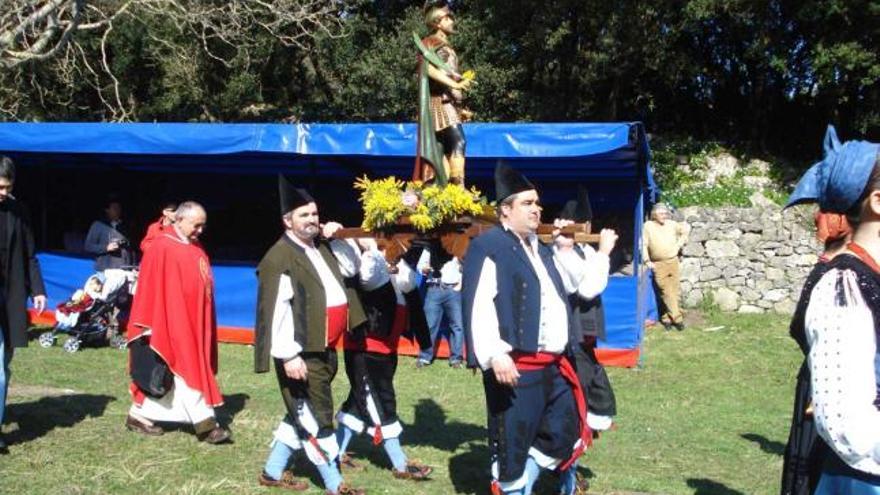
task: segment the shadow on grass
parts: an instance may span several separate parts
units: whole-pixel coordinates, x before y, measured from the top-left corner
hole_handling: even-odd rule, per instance
[[[447,422],[446,414],[438,403],[431,399],[422,399],[415,405],[414,420],[412,424],[404,424],[404,432],[401,439],[405,452],[409,446],[418,446],[431,447],[447,452],[454,452],[461,445],[476,440],[484,441],[486,437],[485,429],[471,424],[456,422]],[[372,444],[372,440],[364,435],[359,435],[352,440],[348,450],[355,454],[356,460],[360,461],[365,460],[382,469],[391,469],[391,465],[383,448]],[[485,465],[488,461],[488,453],[486,457],[477,465]]]
[[[9,420],[18,423],[19,429],[5,435],[5,439],[12,444],[28,442],[39,438],[59,427],[71,427],[90,417],[99,417],[103,415],[109,403],[116,400],[114,397],[106,395],[80,394],[73,394],[60,396],[44,397],[31,402],[7,404],[7,413]]]
[[[448,470],[450,474],[450,480],[455,489],[455,493],[489,495],[491,478],[490,469],[490,451],[484,442],[470,442],[467,451],[454,455],[449,458]],[[557,474],[547,471],[542,471],[540,478],[535,486],[534,493],[539,494],[556,494],[559,490],[559,478]],[[585,466],[578,466],[578,472],[582,478],[589,479],[594,478],[594,473]],[[717,492],[701,492],[705,495]]]
[[[468,450],[450,457],[448,467],[451,482],[455,489],[455,493],[474,494],[489,494],[490,480],[490,452],[484,442],[470,444]]]
[[[687,485],[695,490],[693,495],[744,495],[743,492],[732,489],[721,483],[711,480],[702,478],[698,479],[691,478],[687,480]]]
[[[229,425],[233,423],[234,417],[244,409],[250,397],[248,394],[242,393],[236,393],[238,394],[225,395],[223,396],[224,404],[217,409],[217,417],[219,422],[223,425]]]
[[[555,495],[559,493],[560,489],[560,479],[558,474],[554,471],[542,470],[539,478],[535,486],[533,494],[551,494]],[[589,468],[583,465],[586,458],[582,458],[577,469],[578,474],[581,479],[591,480],[595,475]]]
[[[316,468],[308,459],[304,453],[300,450],[295,452],[293,457],[290,461],[288,466],[296,477],[305,478],[308,480],[313,487],[318,487],[323,489],[324,485],[323,481]],[[344,480],[347,476],[345,470],[341,473]],[[268,450],[265,454],[268,455]]]
[[[406,445],[423,446],[429,446],[447,452],[453,452],[462,444],[475,440],[486,440],[486,428],[471,424],[458,422],[447,422],[446,414],[440,405],[432,399],[421,399],[415,407],[413,424],[406,426]]]
[[[741,437],[757,444],[764,452],[776,455],[782,456],[785,449],[785,444],[777,441],[771,440],[761,435],[753,433],[746,433],[741,435]]]

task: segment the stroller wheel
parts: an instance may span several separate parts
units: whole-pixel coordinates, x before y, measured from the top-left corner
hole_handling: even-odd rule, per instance
[[[109,342],[110,346],[124,351],[127,347],[127,339],[122,335],[116,334],[111,337]]]
[[[77,352],[80,348],[81,342],[77,337],[70,337],[63,343],[63,348],[66,352],[73,353]]]
[[[39,345],[44,348],[51,348],[54,344],[55,339],[55,335],[53,331],[48,331],[41,334],[38,339],[39,341]]]

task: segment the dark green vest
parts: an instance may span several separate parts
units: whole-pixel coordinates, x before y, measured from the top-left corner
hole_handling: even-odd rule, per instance
[[[269,371],[272,324],[280,276],[285,275],[290,277],[294,293],[292,304],[294,323],[294,337],[297,343],[302,346],[304,352],[322,352],[326,349],[327,329],[325,292],[317,271],[302,248],[284,235],[269,250],[259,264],[257,274],[259,284],[256,328],[255,333],[255,371],[259,373]],[[348,303],[348,330],[353,329],[365,321],[364,311],[355,289],[355,284],[343,279],[336,260],[326,242],[319,242],[316,246],[336,279],[344,289]]]

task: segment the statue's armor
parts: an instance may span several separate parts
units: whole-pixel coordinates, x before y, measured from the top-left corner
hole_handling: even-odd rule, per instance
[[[434,130],[438,132],[450,126],[462,123],[459,109],[462,99],[461,91],[452,89],[431,79],[429,84],[430,92],[430,106],[434,121]],[[459,78],[458,58],[452,47],[447,43],[434,36],[428,36],[422,40],[427,49],[434,49],[438,55],[455,73],[449,76],[455,79]]]

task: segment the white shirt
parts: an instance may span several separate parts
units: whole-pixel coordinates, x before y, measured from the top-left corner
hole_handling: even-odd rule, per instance
[[[487,371],[491,366],[491,358],[511,352],[512,346],[500,337],[498,318],[494,301],[497,295],[496,264],[488,257],[484,259],[474,297],[471,324],[475,356],[481,368]],[[536,235],[530,235],[527,244],[523,241],[523,248],[538,278],[540,285],[540,305],[538,351],[558,354],[563,352],[568,342],[568,314],[565,302],[558,294],[551,278],[538,253],[539,242]],[[577,289],[562,276],[566,293],[572,293]],[[558,271],[562,271],[558,261],[554,256],[554,263]]]
[[[384,285],[390,280],[395,291],[398,305],[404,305],[405,301],[402,295],[416,289],[415,274],[408,264],[402,258],[397,264],[397,273],[389,273],[388,266],[383,253],[376,249],[371,249],[361,253],[360,272],[360,278],[363,289],[367,291],[374,290]]]
[[[302,346],[294,340],[295,330],[291,301],[295,296],[291,279],[288,275],[282,274],[279,279],[279,285],[276,298],[272,323],[272,342],[270,353],[272,357],[287,360],[296,357],[302,350]],[[328,308],[347,304],[347,298],[343,288],[336,278],[316,247],[307,245],[290,233],[286,232],[287,236],[295,243],[302,248],[318,274],[325,291],[325,301]],[[331,240],[330,247],[338,263],[341,274],[344,278],[354,276],[360,269],[358,256],[351,246],[343,241]]]
[[[588,243],[579,245],[586,257],[582,258],[572,249],[560,252],[554,245],[554,253],[560,267],[561,265],[560,276],[568,279],[566,285],[577,287],[577,291],[580,297],[587,300],[593,299],[603,292],[607,286],[610,268],[609,255],[595,251]]]
[[[440,271],[441,275],[440,279],[441,283],[451,286],[458,286],[462,280],[461,271],[461,265],[459,260],[455,257],[443,264]],[[429,249],[424,249],[421,254],[417,264],[417,268],[420,273],[424,273],[426,269],[431,269],[431,257]]]
[[[805,316],[806,335],[810,345],[809,358],[813,405],[818,433],[843,461],[857,470],[880,475],[880,413],[873,403],[877,395],[877,385],[875,375],[876,342],[873,316],[857,285],[857,276],[850,270],[831,269],[823,276],[813,289]],[[843,290],[843,297],[839,299],[837,285]]]

